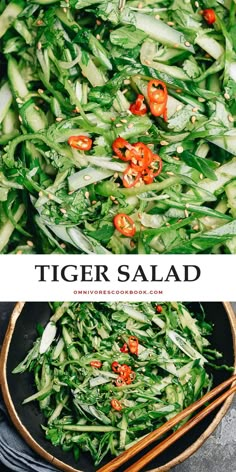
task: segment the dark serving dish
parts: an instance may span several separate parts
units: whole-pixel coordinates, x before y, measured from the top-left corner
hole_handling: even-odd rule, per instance
[[[50,308],[46,302],[17,303],[12,314],[4,341],[0,361],[0,377],[2,392],[8,411],[15,426],[28,444],[45,459],[60,469],[69,472],[92,472],[96,470],[93,465],[89,454],[81,454],[79,461],[75,462],[72,454],[64,452],[59,448],[54,446],[44,438],[44,434],[41,428],[44,420],[36,402],[22,406],[22,400],[35,392],[31,373],[24,373],[19,376],[12,374],[12,371],[25,356],[37,336],[36,331],[36,323],[46,325],[50,316]],[[150,472],[163,472],[183,461],[199,448],[206,439],[214,430],[226,412],[233,398],[229,398],[218,410],[210,415],[193,429],[191,433],[182,438],[148,465],[145,469]],[[230,303],[210,302],[202,302],[207,320],[214,323],[213,333],[211,337],[211,344],[223,354],[223,363],[234,366],[236,372],[236,318]],[[232,375],[224,370],[214,371],[214,387]],[[199,302],[189,303],[191,310],[195,312],[199,310]],[[128,462],[119,472],[127,468]]]

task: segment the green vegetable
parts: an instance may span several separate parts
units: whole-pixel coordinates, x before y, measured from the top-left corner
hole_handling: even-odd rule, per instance
[[[0,252],[6,254],[19,252],[36,254],[69,253],[127,254],[192,253],[236,253],[234,231],[228,229],[234,227],[236,218],[232,194],[229,186],[236,177],[236,133],[235,129],[236,95],[235,8],[231,0],[227,3],[203,1],[199,7],[185,0],[149,1],[142,5],[132,0],[89,0],[61,2],[57,0],[11,1],[5,0],[0,9],[0,50],[2,69],[0,86]],[[162,171],[153,178],[140,173],[134,186],[126,187],[127,183],[123,176],[131,162],[119,158],[113,147],[114,141],[121,136],[131,145],[141,142],[162,159]],[[148,88],[149,82],[154,79],[164,82],[167,88],[167,118],[153,115]],[[114,216],[124,212],[133,220],[136,230],[133,238],[125,237],[114,226]],[[80,136],[92,141],[91,148],[85,150],[69,145],[68,138]],[[216,9],[217,21],[209,26],[200,12],[206,8]],[[137,95],[143,95],[144,114],[131,113],[142,99]]]
[[[230,368],[221,364],[221,354],[211,347],[209,337],[212,332],[212,326],[207,322],[201,306],[200,313],[192,313],[190,305],[179,303],[161,303],[161,313],[157,313],[155,303],[145,302],[141,303],[114,302],[110,303],[58,303],[52,304],[55,310],[41,335],[35,342],[27,356],[14,370],[15,374],[32,371],[35,379],[35,393],[22,401],[26,404],[36,400],[44,418],[43,428],[46,438],[53,444],[61,447],[65,452],[72,449],[74,453],[90,452],[96,467],[108,454],[117,455],[137,441],[145,434],[160,426],[177,413],[205,394],[212,387],[212,374],[216,368]],[[121,373],[114,372],[112,365],[113,361],[130,367],[135,377],[129,382],[123,381],[123,386],[117,386],[116,381]],[[138,337],[138,353],[122,352],[122,348],[125,343],[129,345],[129,336]],[[122,408],[116,409],[112,400],[117,400]],[[93,365],[94,361],[98,361],[98,365]]]

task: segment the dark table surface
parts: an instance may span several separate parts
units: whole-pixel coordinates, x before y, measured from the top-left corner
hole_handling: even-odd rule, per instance
[[[231,407],[214,433],[208,439],[199,450],[183,463],[172,469],[172,472],[236,472],[236,397]],[[14,303],[4,302],[0,302],[0,320],[1,324],[0,339],[0,345],[2,344],[4,333],[8,323],[9,316],[14,306]],[[11,472],[8,468],[7,470],[0,462],[0,472]],[[236,314],[236,302],[233,302],[232,304]]]

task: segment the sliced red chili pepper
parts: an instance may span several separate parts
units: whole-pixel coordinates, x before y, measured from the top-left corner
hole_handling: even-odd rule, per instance
[[[128,353],[129,351],[129,349],[127,343],[123,343],[125,344],[120,348],[120,351],[124,353]]]
[[[120,402],[116,399],[112,399],[111,402],[112,409],[113,407],[116,411],[120,411],[122,410],[122,406]]]
[[[162,103],[166,103],[168,95],[167,90],[165,83],[161,81],[156,79],[153,79],[149,81],[147,90],[149,101],[161,104]]]
[[[125,188],[130,188],[136,185],[139,181],[141,177],[141,173],[135,170],[130,166],[128,166],[123,173],[122,181]]]
[[[115,153],[121,160],[125,161],[129,161],[130,159],[129,154],[127,157],[126,151],[129,150],[133,149],[133,146],[127,141],[121,137],[117,137],[119,138],[116,138],[112,145],[112,148]]]
[[[112,370],[116,373],[119,373],[119,370],[121,366],[121,364],[120,364],[116,361],[114,361],[111,365]]]
[[[149,184],[153,183],[154,179],[154,177],[153,172],[149,169],[147,169],[142,177],[143,181],[145,184]]]
[[[161,305],[157,305],[156,307],[156,311],[159,313],[163,312],[162,311],[162,306]]]
[[[140,172],[146,168],[151,163],[152,159],[152,152],[144,143],[140,142],[134,144],[135,153],[131,151],[130,150],[131,160],[131,167],[138,172]]]
[[[92,145],[92,139],[87,136],[84,136],[81,135],[77,136],[73,136],[69,137],[68,142],[68,144],[72,147],[76,149],[81,150],[87,151],[91,149]]]
[[[146,114],[147,110],[147,108],[145,104],[144,103],[144,96],[140,94],[139,93],[135,102],[131,104],[129,108],[132,113],[133,114],[138,115],[142,115]]]
[[[152,184],[154,179],[154,175],[153,175],[152,171],[148,170],[146,174],[143,176],[143,180],[146,185],[151,184]]]
[[[115,384],[116,384],[117,387],[122,387],[126,385],[126,384],[125,380],[121,377],[119,376],[116,380]]]
[[[150,105],[150,110],[153,116],[158,116],[156,117],[163,115],[164,122],[165,121],[167,121],[167,111],[166,102],[159,103],[153,102],[151,102]]]
[[[134,380],[136,376],[135,372],[131,371],[129,376],[127,380],[126,378],[126,383],[127,385],[131,384]]]
[[[213,24],[216,20],[216,15],[214,10],[212,9],[206,9],[202,11],[202,14],[204,19],[209,25]]]
[[[149,81],[147,90],[150,103],[150,109],[151,113],[155,116],[159,116],[163,115],[164,120],[167,121],[167,109],[166,105],[167,105],[168,94],[167,89],[165,83],[161,81],[156,79],[153,79]]]
[[[124,364],[122,365],[121,366],[119,370],[119,374],[125,381],[128,378],[132,370],[131,369],[128,365]]]
[[[136,234],[136,229],[133,221],[129,216],[123,213],[119,213],[121,214],[118,214],[114,217],[113,222],[115,227],[119,232],[125,236],[130,237],[134,236],[135,232]]]
[[[130,336],[128,342],[129,347],[130,351],[132,354],[136,354],[137,356],[138,352],[138,344],[139,346],[138,338],[134,336]]]
[[[97,368],[101,368],[102,364],[102,362],[98,360],[93,360],[95,361],[91,361],[90,364],[91,366]]]

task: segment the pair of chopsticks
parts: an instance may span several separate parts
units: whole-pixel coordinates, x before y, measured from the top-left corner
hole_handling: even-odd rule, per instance
[[[97,472],[112,472],[118,469],[122,465],[128,461],[145,448],[158,439],[187,417],[192,414],[207,402],[211,401],[214,397],[218,395],[236,380],[236,374],[216,387],[206,394],[200,399],[189,406],[172,418],[159,428],[146,435],[145,437],[105,465],[97,470]],[[211,403],[169,436],[144,455],[138,460],[125,470],[125,472],[138,472],[151,461],[180,438],[222,403],[231,395],[236,392],[236,384],[223,393]]]

